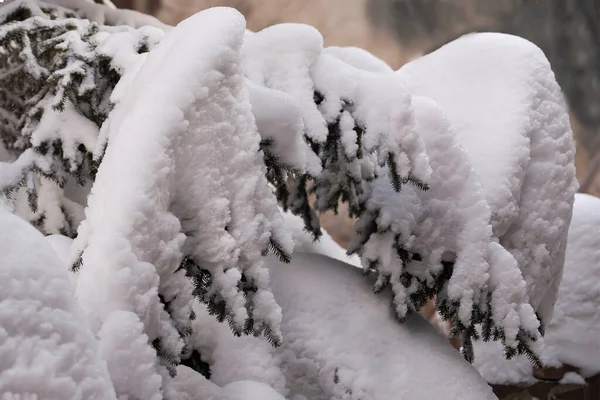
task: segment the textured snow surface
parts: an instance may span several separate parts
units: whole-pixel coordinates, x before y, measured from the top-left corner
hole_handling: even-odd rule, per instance
[[[87,327],[81,311],[75,301],[74,290],[67,275],[67,270],[57,257],[51,246],[35,228],[15,215],[0,210],[0,301],[0,391],[3,399],[33,399],[66,400],[73,399],[116,400],[105,363],[98,355],[98,344],[92,333]]]
[[[600,225],[600,199],[586,194],[576,194],[571,225],[569,229],[565,266],[552,321],[547,328],[541,356],[544,363],[550,365],[568,364],[580,368],[583,376],[590,376],[600,372],[600,239],[595,233]],[[486,380],[493,383],[526,382],[533,380],[531,363],[524,357],[518,357],[514,360],[505,360],[497,343],[475,343],[476,356],[474,364]]]
[[[574,146],[568,115],[561,91],[542,51],[530,42],[514,36],[492,33],[467,35],[444,46],[435,52],[407,64],[398,71],[414,94],[429,97],[438,103],[447,115],[461,145],[467,152],[485,190],[485,196],[491,208],[494,234],[503,246],[513,254],[526,281],[529,301],[546,325],[551,317],[563,265],[567,231],[570,222],[573,197],[577,187],[573,162]]]
[[[252,381],[236,381],[224,387],[223,392],[228,396],[230,400],[286,400],[283,396],[275,391],[271,388],[263,383]]]
[[[294,97],[284,92],[257,85],[253,81],[247,80],[253,114],[256,120],[257,128],[263,141],[269,140],[273,142],[268,148],[269,152],[276,156],[280,164],[290,169],[301,172],[308,172],[314,175],[321,173],[320,162],[316,156],[310,149],[304,139],[304,123],[302,117],[302,110]]]
[[[300,109],[306,136],[315,143],[325,144],[329,133],[328,125],[339,123],[341,139],[346,161],[328,165],[322,173],[315,156],[307,156],[309,172],[319,171],[318,180],[327,183],[321,191],[317,189],[317,208],[324,209],[328,192],[334,192],[351,177],[358,181],[376,176],[377,165],[387,162],[390,155],[400,179],[415,178],[426,182],[431,172],[420,136],[416,133],[409,95],[401,79],[392,73],[380,73],[384,66],[374,57],[357,49],[323,49],[323,37],[314,27],[301,24],[278,24],[247,36],[242,49],[245,74],[255,84],[284,92],[294,97]],[[357,139],[357,129],[362,132],[361,141]],[[323,96],[323,100],[316,100],[315,93]],[[344,153],[337,157],[344,160]]]
[[[316,241],[313,235],[307,232],[304,228],[304,223],[301,218],[289,212],[285,212],[281,211],[286,229],[290,232],[294,241],[294,253],[300,252],[321,254],[347,263],[359,267],[361,266],[361,262],[358,256],[354,254],[350,256],[346,255],[346,250],[341,247],[323,228],[322,231],[322,236]]]
[[[164,395],[171,393],[167,371],[163,365],[153,366],[146,354],[153,350],[150,344],[159,338],[162,349],[178,357],[185,343],[179,332],[188,329],[192,300],[192,285],[179,265],[186,254],[211,273],[213,291],[221,295],[231,309],[234,323],[241,329],[247,318],[246,301],[252,301],[255,324],[268,323],[276,336],[281,314],[268,288],[268,274],[261,254],[272,238],[290,252],[293,242],[284,229],[275,198],[267,184],[257,130],[238,54],[244,34],[245,21],[239,12],[226,8],[214,8],[197,14],[178,25],[151,52],[107,122],[110,140],[90,195],[85,220],[80,226],[72,252],[72,261],[83,251],[77,291],[93,332],[101,334],[101,346],[113,380],[124,379],[123,373],[136,378],[128,384],[117,385],[118,394],[147,399],[157,395],[149,390],[159,380]],[[242,271],[258,290],[246,299],[238,289]],[[129,350],[131,369],[122,368],[119,362]],[[169,304],[168,314],[158,295]],[[147,340],[139,340],[142,331]]]
[[[250,380],[263,383],[282,394],[287,394],[286,381],[278,365],[278,359],[274,354],[274,347],[262,338],[246,335],[235,337],[227,323],[219,323],[214,316],[209,314],[205,305],[194,302],[194,309],[197,318],[193,321],[194,334],[191,343],[193,348],[199,350],[204,361],[211,365],[211,382],[221,386],[225,386],[233,382],[241,380]]]
[[[364,279],[360,270],[349,265],[318,254],[295,254],[290,264],[283,264],[272,257],[267,262],[271,274],[273,291],[284,312],[282,327],[284,342],[278,352],[290,388],[291,396],[300,395],[312,400],[339,399],[382,399],[403,398],[484,400],[496,398],[489,387],[469,364],[419,315],[412,315],[405,324],[399,324],[394,318],[389,306],[390,299],[386,293],[377,298],[372,292],[373,279]]]
[[[392,72],[393,70],[388,64],[362,48],[354,47],[344,47],[332,46],[330,47],[326,47],[323,52],[338,58],[352,66],[366,71],[382,73]]]
[[[454,132],[442,110],[431,99],[415,96],[412,101],[418,127],[422,133],[432,170],[430,191],[423,191],[406,184],[398,194],[393,191],[385,174],[379,177],[371,186],[370,199],[366,206],[377,214],[378,233],[372,234],[363,247],[361,255],[363,265],[367,270],[374,262],[381,277],[390,276],[397,314],[404,316],[411,309],[417,309],[421,306],[411,304],[410,296],[422,288],[417,283],[424,282],[433,287],[435,278],[440,272],[442,261],[454,261],[453,273],[445,293],[451,301],[460,302],[459,319],[466,326],[470,326],[473,306],[487,301],[486,290],[492,293],[491,303],[494,323],[505,330],[507,346],[515,347],[519,328],[523,328],[535,337],[540,335],[537,331],[539,325],[532,308],[527,304],[523,279],[513,257],[494,240],[491,223],[491,212],[476,174],[465,151],[457,142]],[[421,255],[421,261],[412,260],[404,266],[394,246],[397,242],[408,251]],[[410,273],[411,285],[405,286],[399,277],[405,272]],[[357,224],[368,224],[371,220],[360,217]]]
[[[73,11],[81,18],[85,18],[97,23],[116,26],[121,25],[125,25],[133,27],[152,26],[165,30],[172,28],[149,15],[132,10],[124,9],[119,9],[94,2],[95,1],[69,0],[46,0],[46,3],[55,4]]]
[[[50,244],[66,271],[69,260],[71,250],[71,246],[73,242],[73,239],[62,235],[50,235],[45,237],[46,241]]]

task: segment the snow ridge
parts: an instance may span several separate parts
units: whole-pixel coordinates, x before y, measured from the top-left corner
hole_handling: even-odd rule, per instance
[[[94,332],[103,332],[103,337],[122,337],[122,341],[102,340],[109,367],[119,364],[110,360],[132,344],[128,342],[140,336],[137,326],[141,321],[148,345],[156,348],[161,364],[152,370],[140,361],[138,369],[130,372],[151,381],[160,380],[163,394],[171,398],[170,380],[180,359],[193,349],[189,346],[193,294],[232,316],[230,322],[236,331],[265,332],[274,341],[280,341],[279,325],[281,313],[270,292],[268,272],[263,268],[263,253],[270,248],[289,254],[293,244],[283,225],[274,196],[267,183],[262,153],[258,150],[260,139],[252,112],[238,53],[246,27],[243,17],[234,9],[214,8],[195,15],[171,30],[149,56],[109,119],[110,139],[86,208],[86,216],[73,247],[73,261],[81,254],[82,263],[78,280],[78,296]],[[133,334],[122,336],[115,313],[132,312],[140,322],[127,316]],[[185,275],[198,273],[199,268],[209,274],[209,284],[196,280],[196,289]],[[110,369],[111,377],[123,373],[121,368]],[[137,398],[146,398],[138,393],[127,393]],[[248,286],[247,299],[241,292]],[[136,385],[125,390],[140,390]],[[195,269],[187,269],[191,261]]]

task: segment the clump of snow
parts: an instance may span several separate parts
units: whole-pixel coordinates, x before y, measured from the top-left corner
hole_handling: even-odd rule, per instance
[[[541,351],[541,359],[544,364],[550,366],[571,365],[579,368],[584,378],[600,372],[600,338],[597,334],[600,330],[600,279],[594,279],[600,275],[600,238],[592,234],[600,223],[600,199],[586,194],[576,194],[568,240],[564,270],[559,290],[553,318],[546,330],[543,347]],[[475,346],[476,355],[474,364],[485,379],[491,383],[534,382],[531,363],[524,357],[517,357],[513,360],[505,360],[499,344],[477,342]]]
[[[68,263],[70,255],[70,249],[74,239],[61,235],[50,235],[45,237],[46,241],[50,244],[58,257],[58,258],[66,267]]]
[[[78,280],[78,296],[94,332],[102,332],[105,339],[117,335],[122,341],[101,342],[112,376],[124,374],[114,357],[140,336],[137,328],[129,335],[119,334],[113,314],[125,311],[136,314],[148,339],[146,346],[158,341],[161,351],[169,354],[154,371],[144,369],[148,381],[157,373],[162,376],[161,390],[169,392],[170,382],[167,373],[175,373],[165,360],[177,360],[190,336],[180,334],[191,328],[192,284],[180,267],[184,255],[211,274],[211,282],[205,301],[220,295],[231,316],[233,325],[241,331],[249,317],[253,317],[255,329],[260,332],[266,325],[277,339],[281,312],[269,290],[269,277],[261,254],[275,243],[284,251],[291,252],[292,241],[284,229],[274,196],[266,181],[264,165],[259,147],[260,137],[256,128],[238,52],[244,36],[244,19],[236,10],[224,8],[214,8],[195,15],[171,30],[149,56],[109,119],[110,140],[90,195],[85,218],[73,247],[73,261],[81,254],[82,265]],[[257,289],[246,297],[239,288],[242,275]]]
[[[413,315],[403,324],[398,324],[389,307],[390,298],[386,293],[376,298],[372,292],[373,279],[361,279],[362,271],[347,264],[316,254],[296,254],[289,265],[283,264],[271,257],[267,264],[271,273],[273,293],[284,312],[282,327],[284,338],[283,345],[277,351],[281,358],[281,366],[287,378],[292,397],[300,395],[312,400],[339,399],[349,400],[366,399],[389,399],[397,397],[399,392],[406,398],[442,399],[496,399],[491,389],[468,363],[421,316]]]
[[[117,310],[109,314],[97,335],[100,343],[99,353],[102,358],[107,361],[108,366],[116,393],[121,397],[136,399],[163,400],[163,393],[161,393],[162,379],[160,374],[156,372],[157,367],[156,351],[148,346],[149,338],[143,332],[144,326],[137,315],[133,312]]]
[[[571,384],[582,385],[586,385],[586,382],[584,378],[579,374],[575,372],[566,372],[564,376],[559,382],[561,384]]]
[[[46,0],[47,3],[54,4],[73,11],[81,18],[85,18],[103,25],[113,25],[111,26],[126,25],[136,28],[144,26],[151,26],[159,28],[163,30],[169,30],[170,26],[166,25],[154,17],[137,11],[125,9],[119,9],[92,1],[70,0]]]
[[[360,248],[363,267],[368,271],[374,264],[379,276],[376,291],[389,283],[393,292],[396,313],[402,318],[410,311],[419,311],[428,292],[438,291],[437,298],[439,309],[458,304],[455,325],[471,326],[473,319],[473,310],[479,308],[484,312],[491,312],[493,323],[505,333],[505,345],[515,349],[521,328],[534,338],[528,344],[534,347],[533,340],[539,338],[538,323],[533,311],[527,302],[522,276],[512,256],[496,243],[492,231],[490,208],[485,200],[482,187],[466,153],[457,142],[454,131],[440,107],[430,99],[416,96],[412,99],[417,125],[423,137],[432,168],[431,187],[427,192],[406,185],[400,193],[395,193],[388,183],[387,175],[382,175],[371,185],[366,211],[357,222],[357,233],[349,248]],[[451,277],[443,277],[447,272],[442,267],[442,262],[453,262]],[[403,259],[398,251],[398,247],[419,256]],[[375,223],[378,229],[366,237],[360,233]],[[489,293],[491,310],[486,310]],[[440,280],[449,279],[448,284],[440,285]]]
[[[354,254],[350,255],[346,255],[346,251],[322,228],[322,235],[317,239],[311,234],[304,229],[304,223],[301,218],[289,212],[281,211],[286,229],[290,232],[294,241],[294,252],[297,253],[301,252],[321,254],[341,261],[359,267],[361,266],[361,262],[358,256]]]
[[[245,381],[238,381],[228,384],[223,388],[223,392],[228,396],[230,400],[286,400],[283,396],[268,386],[263,383],[247,380]]]
[[[318,142],[324,142],[327,136],[327,127],[313,100],[314,90],[311,74],[311,70],[321,53],[323,45],[323,39],[320,33],[311,26],[299,24],[278,24],[245,37],[242,53],[245,73],[248,78],[256,84],[289,93],[296,99],[302,112],[302,117],[307,130],[307,136]]]
[[[550,321],[563,265],[567,232],[571,216],[573,196],[577,188],[573,161],[574,145],[568,114],[561,91],[548,62],[542,51],[533,44],[521,38],[497,33],[467,35],[444,46],[435,52],[411,62],[398,71],[414,94],[433,98],[446,113],[461,145],[466,151],[485,191],[485,197],[491,208],[494,235],[516,259],[526,281],[529,301],[545,326]]]
[[[220,323],[208,312],[206,305],[195,302],[193,307],[196,317],[193,323],[193,334],[190,345],[201,352],[203,361],[210,365],[210,381],[222,387],[233,382],[243,380],[250,380],[263,383],[267,385],[283,395],[287,394],[286,380],[278,364],[278,360],[274,353],[274,347],[262,338],[246,335],[239,337],[235,336],[228,324]]]
[[[373,180],[378,175],[378,167],[387,163],[394,172],[394,185],[399,186],[403,181],[413,180],[426,183],[431,173],[420,136],[416,133],[409,95],[401,79],[392,73],[381,74],[381,65],[373,67],[374,59],[356,50],[323,50],[323,37],[312,27],[300,24],[279,24],[247,36],[242,51],[246,77],[256,84],[288,93],[297,100],[305,127],[305,135],[315,155],[309,156],[308,171],[314,179],[312,189],[317,197],[315,208],[321,212],[335,207],[340,199],[349,203],[351,213],[356,214],[359,207],[359,200],[364,191],[363,180]],[[304,214],[305,224],[314,234],[318,229],[308,215],[305,194],[305,179],[297,184],[303,187],[292,191],[290,207],[295,214]],[[349,53],[352,62],[343,61]],[[320,165],[312,165],[320,159]]]
[[[249,90],[252,107],[252,112],[255,117],[258,131],[267,151],[276,158],[278,163],[292,170],[301,172],[305,171],[313,175],[320,173],[320,161],[310,149],[304,139],[304,123],[302,117],[302,110],[294,97],[284,92],[258,85],[247,79],[247,85]]]
[[[177,375],[174,379],[174,386],[178,395],[178,400],[229,400],[220,387],[208,380],[202,375],[190,368],[182,365],[177,366]]]
[[[566,364],[577,366],[586,377],[600,372],[600,303],[600,238],[593,233],[600,225],[600,199],[586,194],[576,194],[572,221],[569,230],[565,266],[553,317],[545,336],[546,345],[544,351],[546,358]]]
[[[384,61],[378,58],[364,49],[350,46],[346,47],[331,46],[325,48],[323,52],[338,58],[352,66],[362,70],[379,73],[393,72],[393,69]]]
[[[0,209],[0,300],[0,393],[6,399],[26,399],[71,400],[80,399],[117,400],[105,363],[98,355],[98,343],[86,325],[81,311],[75,301],[74,290],[69,281],[67,271],[41,233],[25,221],[10,213]]]

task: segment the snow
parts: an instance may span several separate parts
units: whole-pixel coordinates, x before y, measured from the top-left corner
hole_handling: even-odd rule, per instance
[[[308,172],[313,175],[321,173],[320,161],[308,146],[304,139],[304,123],[302,117],[302,110],[294,97],[284,92],[257,85],[248,79],[247,84],[250,96],[250,100],[258,131],[263,141],[268,140],[274,142],[269,146],[268,151],[273,154],[281,165],[299,172]]]
[[[464,36],[423,57],[413,61],[401,68],[397,73],[406,80],[412,94],[430,97],[445,111],[461,145],[468,154],[485,192],[486,199],[491,208],[494,235],[516,259],[526,281],[529,301],[545,325],[550,321],[561,273],[574,193],[577,188],[573,161],[574,147],[568,114],[561,91],[548,62],[541,50],[523,38],[497,33],[483,33]]]
[[[400,177],[406,179],[410,176],[427,183],[431,172],[421,138],[415,128],[411,104],[411,97],[402,80],[394,74],[373,73],[356,68],[331,55],[323,54],[317,61],[313,69],[313,76],[315,88],[326,97],[319,106],[327,123],[333,123],[338,117],[344,101],[350,101],[352,117],[356,123],[364,127],[363,146],[369,152],[376,150],[379,164],[384,164],[389,155],[393,155]]]
[[[362,263],[366,271],[375,264],[381,283],[388,278],[392,287],[397,315],[404,318],[409,310],[418,311],[421,305],[414,303],[413,297],[427,287],[434,288],[438,277],[442,272],[441,261],[454,261],[453,273],[446,288],[438,296],[438,300],[459,303],[458,316],[460,322],[466,326],[471,324],[473,306],[484,304],[490,292],[493,322],[506,333],[506,346],[515,348],[519,328],[524,329],[535,338],[539,337],[537,320],[527,301],[523,279],[513,257],[495,241],[492,232],[490,208],[485,200],[482,187],[465,151],[457,142],[453,128],[439,106],[430,99],[416,96],[412,100],[418,129],[422,134],[432,170],[430,190],[424,191],[407,185],[397,194],[391,188],[386,174],[382,174],[370,187],[367,213],[358,220],[359,233],[354,237],[349,247],[355,248],[361,239],[360,230],[376,221],[378,233],[372,233],[361,249]],[[402,262],[397,253],[396,244],[414,254],[420,254],[421,261]],[[403,284],[399,276],[409,273],[409,285]]]
[[[326,47],[323,52],[338,58],[352,66],[363,70],[378,73],[382,73],[393,72],[393,70],[387,63],[365,50],[361,48],[349,46],[347,47],[332,46],[330,47]]]
[[[600,274],[600,238],[590,233],[595,231],[600,223],[600,199],[586,194],[576,194],[571,225],[569,231],[565,265],[553,318],[546,330],[541,356],[542,362],[550,366],[571,365],[579,368],[582,375],[588,377],[600,372],[600,338],[597,334],[600,330],[600,280],[596,279]],[[475,346],[476,355],[474,364],[485,379],[492,383],[533,382],[532,367],[528,360],[521,356],[509,361],[504,359],[501,349],[497,343],[488,343],[478,342]]]
[[[271,388],[263,383],[251,381],[236,381],[224,387],[223,392],[228,396],[230,400],[286,400],[283,396],[275,391]]]
[[[278,24],[247,36],[241,51],[245,73],[248,79],[258,85],[287,93],[296,99],[305,128],[305,137],[320,148],[313,151],[321,160],[321,166],[313,165],[312,160],[317,161],[316,155],[308,156],[309,165],[307,169],[314,179],[314,188],[317,198],[315,209],[325,211],[337,203],[340,197],[347,197],[352,211],[358,209],[360,197],[364,191],[362,181],[372,179],[377,176],[379,166],[388,163],[402,182],[411,179],[426,182],[431,172],[421,139],[416,131],[410,102],[411,98],[400,78],[394,73],[380,74],[381,64],[374,68],[375,58],[355,49],[323,50],[323,39],[320,33],[311,26],[300,24]],[[297,192],[293,191],[290,204],[295,204]],[[293,212],[300,207],[292,207]]]
[[[323,39],[320,33],[313,27],[301,24],[277,24],[245,37],[241,52],[246,76],[256,84],[285,92],[293,96],[298,101],[308,136],[319,142],[324,142],[327,135],[327,127],[313,100],[314,90],[311,74],[311,70],[321,53],[323,45]]]
[[[238,52],[244,35],[244,18],[234,9],[214,8],[197,14],[178,25],[148,55],[145,63],[107,122],[110,140],[89,197],[85,220],[81,225],[72,252],[73,262],[82,253],[77,292],[93,332],[102,332],[105,338],[116,336],[123,340],[100,340],[112,377],[124,374],[115,357],[124,357],[116,352],[140,336],[136,321],[122,321],[131,327],[129,336],[122,333],[113,313],[129,312],[136,314],[150,343],[160,339],[162,348],[178,358],[188,337],[181,338],[179,332],[188,327],[192,301],[192,285],[179,268],[184,254],[211,273],[212,283],[207,296],[221,295],[231,312],[233,323],[242,330],[250,307],[257,330],[268,324],[277,339],[281,312],[269,290],[269,279],[261,254],[273,240],[290,253],[293,243],[286,232],[273,195],[267,183],[257,132]],[[166,367],[162,364],[153,371],[145,368],[144,380],[153,381],[157,372],[162,378],[162,391],[170,390]],[[246,298],[237,287],[243,274],[258,289]],[[158,294],[169,304],[168,311],[163,307]],[[139,355],[131,353],[132,361]]]
[[[88,19],[99,24],[116,26],[121,25],[127,25],[135,28],[145,26],[153,26],[166,31],[170,29],[171,27],[161,22],[157,19],[149,15],[132,10],[122,9],[111,7],[91,1],[71,0],[46,0],[47,3],[56,5],[73,11],[81,18]]]
[[[46,240],[51,246],[61,262],[66,268],[68,264],[70,253],[71,246],[73,241],[71,238],[58,234],[50,235],[45,237]]]
[[[586,385],[586,381],[585,380],[582,376],[575,372],[566,372],[564,376],[559,382],[561,385],[570,384],[582,385]]]
[[[205,305],[195,302],[193,308],[197,318],[193,322],[193,334],[190,345],[202,354],[202,360],[210,364],[211,382],[222,387],[240,380],[250,380],[262,383],[267,385],[283,395],[287,394],[286,380],[279,366],[279,362],[274,353],[274,347],[263,338],[246,335],[239,337],[234,335],[229,325],[225,323],[219,323],[214,316],[209,314]]]
[[[51,246],[36,229],[20,218],[0,209],[0,309],[0,393],[7,399],[31,399],[35,398],[53,400],[85,399],[96,400],[117,400],[105,364],[98,355],[98,345],[91,331],[87,328],[81,311],[75,301],[74,290],[69,281],[67,271],[55,254]]]
[[[271,275],[273,292],[283,311],[282,331],[284,338],[282,347],[277,350],[281,358],[281,365],[290,386],[291,397],[301,395],[312,400],[339,399],[388,399],[397,397],[435,399],[496,399],[490,388],[475,371],[421,316],[412,315],[404,325],[397,322],[389,308],[390,295],[372,296],[373,278],[364,279],[360,270],[349,265],[318,254],[295,254],[290,264],[283,264],[271,257],[267,262]]]
[[[346,250],[341,247],[323,228],[322,234],[317,241],[313,235],[305,230],[303,220],[299,217],[289,212],[281,211],[286,229],[291,233],[294,243],[294,253],[315,253],[324,255],[358,267],[362,266],[358,256],[354,254],[349,256],[346,254]]]
[[[585,376],[590,376],[600,371],[600,301],[600,238],[594,234],[600,223],[600,199],[586,194],[576,194],[572,221],[569,231],[565,267],[553,318],[545,335],[546,345],[544,351],[547,358],[579,367]]]
[[[223,393],[222,389],[220,387],[208,380],[203,376],[192,369],[182,365],[177,366],[177,375],[174,379],[174,386],[178,394],[178,400],[229,400]]]

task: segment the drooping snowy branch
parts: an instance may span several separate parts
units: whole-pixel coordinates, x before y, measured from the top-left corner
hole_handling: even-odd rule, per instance
[[[524,353],[537,363],[541,333],[550,318],[557,286],[560,281],[567,232],[576,185],[573,162],[573,140],[561,94],[543,53],[531,43],[510,36],[489,34],[464,37],[404,67],[398,73],[416,96],[426,96],[438,103],[439,109],[432,109],[417,97],[413,98],[419,130],[425,141],[433,170],[430,193],[405,188],[398,196],[379,178],[367,193],[366,208],[357,222],[357,235],[349,251],[360,251],[365,268],[376,270],[380,276],[375,290],[390,285],[395,295],[394,304],[400,317],[419,308],[426,299],[435,295],[440,312],[454,322],[455,331],[460,334],[466,359],[473,358],[471,342],[479,336],[474,326],[482,322],[484,339],[501,339],[508,357]],[[448,116],[441,119],[439,108]],[[471,54],[480,54],[475,62]]]
[[[403,183],[411,181],[424,188],[430,172],[421,139],[416,131],[408,94],[401,80],[393,74],[382,74],[358,68],[342,60],[335,50],[327,52],[323,51],[323,40],[319,32],[310,26],[295,24],[283,24],[273,26],[248,36],[242,49],[246,76],[255,83],[293,95],[300,107],[305,128],[304,136],[313,155],[309,156],[306,175],[294,177],[289,193],[286,186],[280,189],[287,196],[279,199],[295,214],[303,217],[306,229],[318,237],[320,228],[315,211],[337,210],[338,201],[348,202],[351,217],[357,215],[362,207],[360,199],[364,191],[364,182],[376,179],[380,166],[387,164],[392,172],[389,177],[397,191]],[[312,192],[316,194],[314,209],[309,205],[308,196]],[[367,64],[373,68],[371,59]],[[320,166],[313,161],[320,160]]]
[[[268,272],[263,268],[263,255],[270,251],[288,259],[292,245],[291,239],[285,231],[275,198],[267,182],[260,141],[238,52],[243,40],[245,24],[242,16],[236,10],[215,8],[197,14],[171,30],[151,52],[105,124],[110,129],[108,145],[88,201],[86,216],[74,245],[74,257],[81,255],[78,295],[94,332],[102,332],[115,351],[104,350],[109,366],[118,364],[109,359],[140,334],[135,332],[128,336],[109,331],[120,327],[113,319],[114,313],[124,311],[136,314],[148,339],[147,345],[155,348],[161,365],[145,373],[159,377],[163,394],[170,398],[170,375],[175,374],[177,365],[191,356],[192,300],[195,295],[221,321],[227,319],[236,333],[265,334],[275,345],[280,342],[279,324],[281,313],[270,292]],[[110,369],[112,375],[123,371]],[[102,349],[110,345],[102,340]],[[115,335],[123,339],[116,343]]]
[[[559,368],[566,365],[576,367],[582,377],[590,377],[600,372],[600,350],[597,333],[600,329],[600,257],[600,236],[589,233],[595,231],[600,223],[600,199],[586,194],[575,194],[572,220],[569,230],[563,276],[560,284],[552,320],[546,329],[540,357],[544,366]],[[495,343],[484,343],[480,341],[475,343],[475,360],[474,365],[488,382],[498,384],[529,383],[535,382],[532,366],[524,356],[506,360],[500,347]]]
[[[7,149],[20,157],[13,168],[2,166],[1,195],[19,199],[18,193],[24,185],[30,208],[25,215],[45,233],[62,233],[73,237],[77,227],[79,210],[71,211],[73,205],[63,196],[63,189],[69,180],[75,180],[80,186],[92,181],[99,161],[93,157],[99,130],[111,109],[110,95],[124,70],[127,61],[145,51],[157,41],[152,38],[163,32],[153,28],[108,27],[79,18],[70,10],[47,3],[24,0],[11,0],[0,6],[0,87],[0,138]],[[54,200],[42,204],[37,200],[44,186],[57,185]],[[114,47],[118,38],[119,51],[107,54],[107,50]]]
[[[550,321],[563,266],[568,227],[570,223],[574,196],[578,185],[575,177],[573,136],[563,95],[544,53],[532,43],[514,36],[489,33],[468,35],[445,46],[431,54],[408,64],[399,71],[415,94],[430,97],[443,108],[455,130],[459,143],[466,150],[483,187],[486,200],[491,207],[494,236],[514,256],[526,282],[528,300],[539,316],[543,326]],[[475,60],[471,54],[479,54]]]
[[[420,310],[427,300],[435,295],[438,309],[444,317],[451,319],[456,331],[460,335],[466,358],[472,360],[472,339],[476,337],[475,324],[485,323],[488,330],[502,336],[507,348],[516,351],[521,341],[531,348],[539,337],[537,319],[527,301],[523,279],[514,259],[493,237],[490,208],[484,198],[480,183],[467,155],[457,142],[449,122],[439,107],[429,98],[413,97],[413,104],[418,126],[423,136],[433,171],[430,190],[425,192],[406,187],[399,193],[394,193],[383,175],[371,185],[366,211],[358,218],[357,233],[350,246],[349,252],[360,249],[364,268],[376,270],[379,278],[374,289],[378,292],[389,286],[394,294],[394,307],[399,318],[404,319],[408,313]]]

